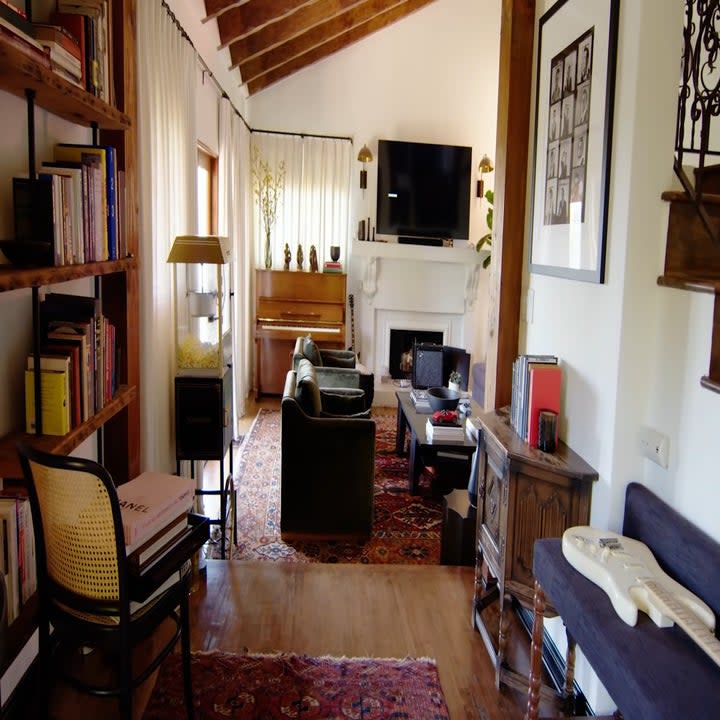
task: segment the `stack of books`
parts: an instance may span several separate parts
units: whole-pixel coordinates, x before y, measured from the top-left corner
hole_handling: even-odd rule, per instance
[[[341,262],[331,261],[324,261],[323,272],[328,273],[343,273],[343,267]]]
[[[33,32],[35,39],[48,50],[53,71],[79,87],[84,88],[83,75],[83,60],[81,47],[79,42],[68,30],[61,26],[44,23],[33,23]]]
[[[429,442],[463,441],[465,432],[463,425],[459,424],[456,420],[451,422],[447,422],[429,417],[426,423],[426,435]]]
[[[410,396],[416,411],[419,413],[431,413],[431,407],[429,402],[427,390],[423,390],[414,388],[410,391]]]
[[[149,471],[143,473],[131,481],[118,487],[117,492],[120,503],[127,558],[131,567],[138,569],[164,552],[189,525],[188,514],[191,509],[194,497],[195,481],[190,478]]]
[[[540,410],[549,410],[559,414],[560,404],[562,371],[558,363],[558,357],[551,355],[520,355],[513,364],[511,407],[510,412],[510,422],[517,435],[533,447],[537,446],[537,439],[539,416]]]

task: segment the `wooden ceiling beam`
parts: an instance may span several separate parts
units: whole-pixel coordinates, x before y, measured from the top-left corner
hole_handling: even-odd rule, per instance
[[[435,0],[406,0],[400,4],[347,31],[320,45],[257,77],[247,84],[249,94],[251,95],[310,65],[385,27],[407,16],[412,13]]]
[[[248,83],[257,77],[291,61],[292,59],[312,50],[385,12],[399,5],[404,4],[406,0],[369,0],[320,24],[284,43],[242,62],[238,66],[243,82]]]
[[[260,30],[264,27],[292,15],[303,7],[315,5],[316,0],[251,0],[241,5],[232,7],[217,18],[220,43],[219,50],[236,41]]]
[[[252,0],[205,0],[205,12],[206,14],[202,21],[203,23],[216,18],[223,13],[233,8],[250,2]]]
[[[367,0],[316,0],[293,13],[281,19],[266,26],[242,39],[232,42],[229,46],[231,62],[230,69],[236,67],[243,61],[251,57],[266,51],[303,33],[323,22],[355,6],[367,2]],[[220,17],[218,24],[222,35],[223,17]]]

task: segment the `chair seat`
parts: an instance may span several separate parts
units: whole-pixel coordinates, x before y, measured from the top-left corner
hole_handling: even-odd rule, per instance
[[[534,543],[533,573],[623,715],[629,720],[676,720],[680,718],[707,720],[717,718],[720,701],[720,668],[678,627],[658,628],[645,613],[639,612],[637,626],[629,626],[619,618],[604,590],[586,578],[569,564],[563,555],[560,539],[540,539]]]

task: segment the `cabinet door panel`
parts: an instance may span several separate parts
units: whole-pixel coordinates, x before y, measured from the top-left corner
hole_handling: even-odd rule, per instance
[[[497,576],[501,571],[500,565],[502,552],[501,543],[503,535],[502,528],[502,520],[503,478],[491,462],[486,461],[480,468],[484,472],[480,479],[480,484],[483,489],[482,495],[481,518],[481,536],[480,541],[484,549],[486,560]]]
[[[514,521],[511,533],[510,566],[509,576],[513,582],[520,583],[531,589],[535,583],[532,573],[533,545],[536,539],[550,537],[560,537],[571,522],[572,498],[572,491],[570,487],[548,482],[523,473],[518,473],[516,477],[514,499]]]

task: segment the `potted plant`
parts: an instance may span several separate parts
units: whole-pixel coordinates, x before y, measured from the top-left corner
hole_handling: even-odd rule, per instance
[[[285,161],[280,161],[275,172],[271,170],[268,162],[262,158],[258,146],[252,146],[252,173],[254,190],[265,232],[265,251],[264,264],[266,269],[271,269],[272,265],[271,234],[271,229],[277,218],[278,204],[284,191],[285,171]]]
[[[486,244],[489,248],[491,244],[493,221],[493,210],[494,194],[493,190],[487,190],[484,196],[489,205],[486,216],[486,223],[489,231],[479,239],[475,245],[475,249],[479,252]],[[489,267],[491,260],[491,255],[489,254],[483,261],[483,268],[486,269]]]
[[[461,390],[462,376],[458,371],[455,370],[450,373],[449,378],[448,385],[449,389],[459,391]]]

